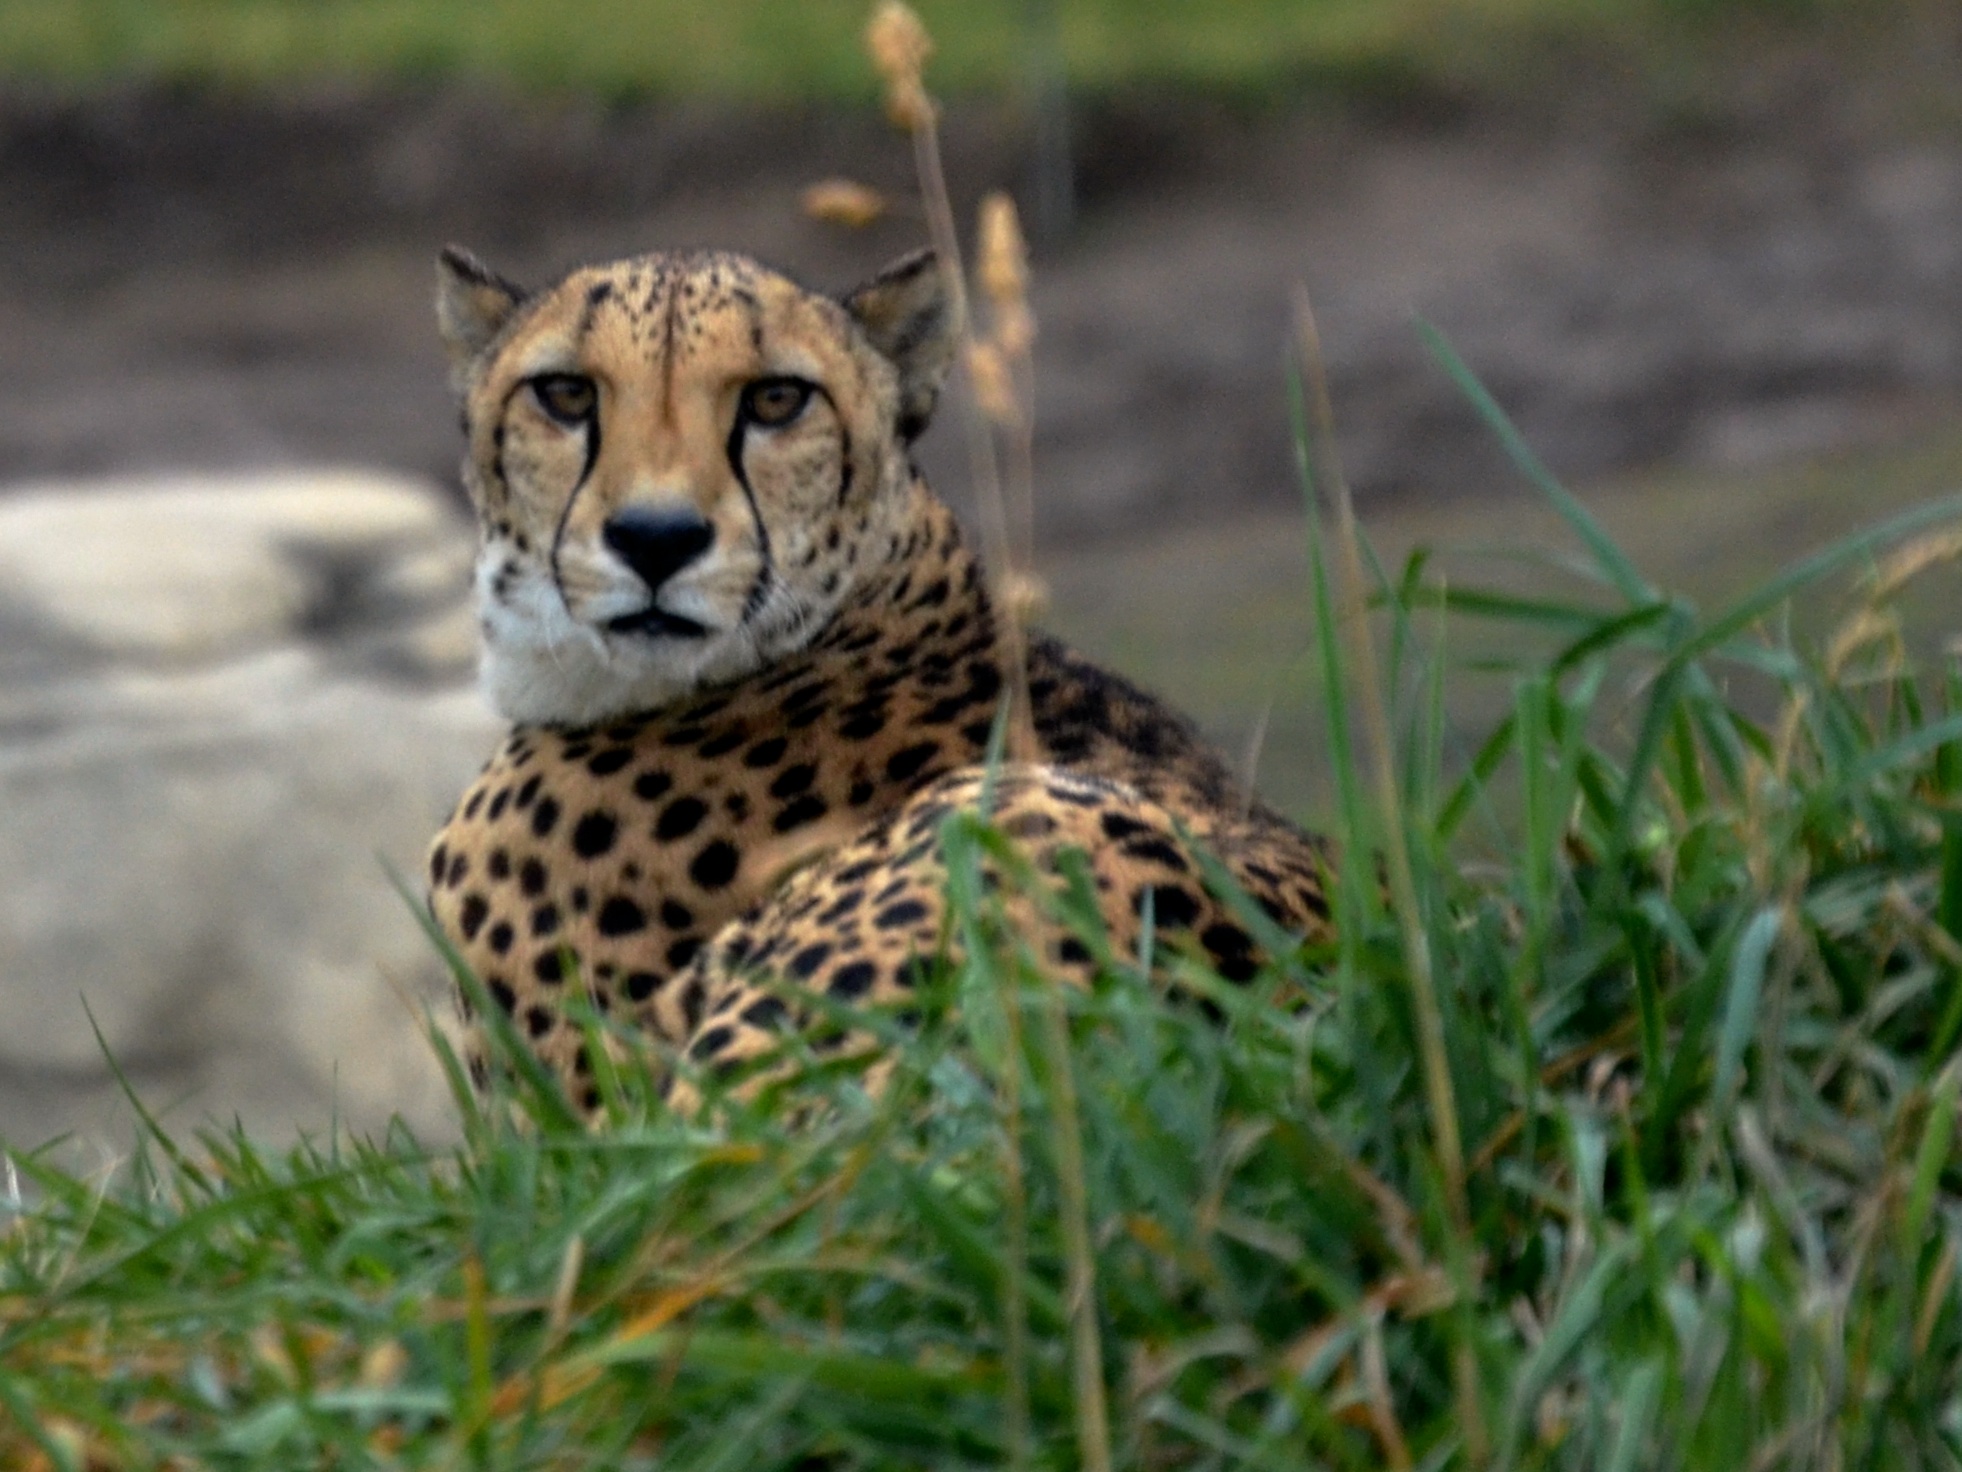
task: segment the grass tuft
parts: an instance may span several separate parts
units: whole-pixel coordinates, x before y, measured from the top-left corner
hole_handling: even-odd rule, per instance
[[[1957,554],[1952,501],[1856,535],[1708,614],[1647,580],[1573,508],[1599,594],[1561,604],[1433,583],[1425,559],[1370,586],[1374,639],[1399,812],[1384,812],[1367,721],[1348,742],[1361,643],[1342,634],[1335,579],[1315,597],[1345,755],[1341,942],[1329,953],[1287,952],[1252,986],[1234,987],[1174,956],[1110,956],[1094,990],[1059,988],[1022,954],[969,867],[1011,851],[976,818],[954,819],[952,906],[970,959],[941,969],[912,1017],[864,1015],[894,1059],[881,1093],[866,1089],[866,1060],[809,1060],[746,1101],[704,1078],[710,1124],[665,1115],[652,1079],[627,1062],[608,1081],[609,1128],[587,1131],[509,1037],[507,1095],[482,1109],[458,1091],[470,1132],[460,1149],[428,1151],[402,1131],[272,1151],[233,1131],[145,1137],[112,1183],[68,1175],[43,1152],[8,1152],[28,1195],[0,1223],[0,1465],[30,1469],[317,1466],[651,1467],[1938,1467],[1962,1461],[1962,1184],[1954,1128],[1962,1075],[1962,672],[1915,666],[1892,600]],[[1516,664],[1511,714],[1462,764],[1446,764],[1438,711],[1452,626],[1467,617],[1559,638]],[[1846,616],[1816,645],[1797,641],[1785,607],[1837,593]],[[1375,860],[1388,824],[1400,826],[1410,873],[1384,894]],[[1095,902],[1079,887],[1054,903],[1094,928]],[[1438,1110],[1448,1108],[1461,1159],[1441,1147]]]

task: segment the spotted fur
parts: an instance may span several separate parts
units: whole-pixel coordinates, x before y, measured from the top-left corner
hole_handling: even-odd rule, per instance
[[[978,769],[1005,685],[999,621],[955,521],[914,470],[906,448],[928,419],[954,344],[942,280],[929,255],[912,256],[840,302],[820,297],[737,255],[655,255],[579,271],[530,296],[453,250],[440,267],[439,313],[465,409],[466,477],[483,533],[477,580],[487,691],[515,726],[434,842],[429,865],[431,911],[539,1056],[591,1105],[590,1061],[564,1002],[577,985],[600,1012],[707,1062],[752,1056],[798,1016],[756,983],[771,976],[856,999],[904,994],[907,959],[941,923],[938,818],[980,794]],[[1044,761],[999,773],[1000,820],[1034,844],[1044,864],[1071,845],[1087,852],[1117,944],[1134,928],[1140,892],[1155,891],[1160,928],[1186,932],[1228,977],[1249,971],[1259,955],[1200,882],[1179,828],[1216,853],[1276,922],[1299,933],[1326,925],[1318,843],[1243,795],[1216,754],[1156,699],[1040,637],[1029,649],[1031,706]]]

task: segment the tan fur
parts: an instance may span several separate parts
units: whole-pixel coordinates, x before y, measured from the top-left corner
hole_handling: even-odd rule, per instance
[[[996,623],[979,570],[951,517],[910,467],[905,442],[923,424],[952,351],[945,302],[929,259],[911,258],[840,305],[737,256],[652,256],[578,272],[529,299],[459,253],[446,257],[439,313],[465,395],[469,482],[484,534],[479,580],[489,690],[517,724],[433,846],[431,911],[538,1053],[590,1105],[589,1064],[563,1001],[575,976],[601,1012],[706,1059],[747,1056],[759,1049],[751,973],[822,944],[826,963],[795,979],[826,986],[862,952],[878,973],[863,995],[885,997],[905,983],[885,932],[847,921],[838,906],[867,860],[880,870],[880,886],[939,916],[940,859],[923,826],[972,797],[1003,685]],[[1177,884],[1195,907],[1195,935],[1224,922],[1171,835],[1176,822],[1217,853],[1279,923],[1299,932],[1325,925],[1318,843],[1238,793],[1224,766],[1181,719],[1135,688],[1039,638],[1029,656],[1035,727],[1050,764],[1011,769],[1001,790],[1015,822],[1085,848],[1110,896],[1113,937],[1129,935],[1140,885]],[[706,524],[707,548],[653,589],[610,548],[608,526],[649,510]],[[745,420],[757,383],[810,384],[803,411],[781,426]],[[594,385],[592,422],[554,419],[554,375]],[[1214,961],[1238,969],[1251,953],[1230,947]]]

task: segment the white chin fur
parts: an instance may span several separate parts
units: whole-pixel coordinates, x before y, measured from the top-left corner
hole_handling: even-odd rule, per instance
[[[518,724],[586,725],[667,706],[708,685],[726,682],[753,672],[766,658],[760,639],[793,647],[815,627],[814,610],[795,608],[790,600],[775,596],[746,626],[697,639],[605,633],[571,616],[549,581],[533,577],[507,590],[501,598],[488,596],[493,560],[487,559],[478,581],[482,646],[479,681],[490,703],[504,718]]]

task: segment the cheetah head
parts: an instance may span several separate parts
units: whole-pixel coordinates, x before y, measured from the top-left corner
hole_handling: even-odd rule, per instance
[[[505,717],[522,723],[581,724],[664,705],[704,685],[733,680],[793,653],[819,632],[896,540],[910,480],[905,444],[924,427],[953,353],[954,324],[943,278],[930,251],[909,256],[840,302],[810,292],[750,260],[728,254],[657,254],[577,271],[529,295],[453,247],[439,259],[438,317],[465,410],[465,477],[483,533],[477,575],[486,692]]]

